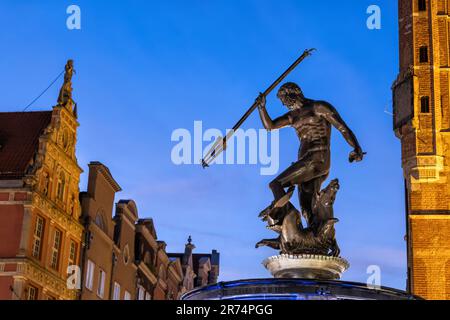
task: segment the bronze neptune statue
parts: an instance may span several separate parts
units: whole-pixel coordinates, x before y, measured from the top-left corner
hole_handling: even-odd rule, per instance
[[[334,217],[333,206],[339,188],[339,183],[337,179],[332,181],[325,189],[321,190],[322,183],[328,178],[330,167],[330,143],[332,126],[338,129],[353,149],[349,156],[349,162],[358,162],[362,160],[365,154],[362,150],[355,136],[332,105],[324,101],[317,101],[306,98],[299,86],[294,83],[287,83],[281,86],[278,92],[278,97],[289,110],[285,115],[273,120],[269,115],[266,109],[266,98],[303,60],[311,55],[314,49],[305,51],[266,91],[260,95],[249,109],[224,138],[220,136],[202,160],[203,168],[209,167],[221,152],[226,150],[228,142],[236,131],[257,108],[264,126],[268,130],[280,129],[289,126],[294,128],[300,141],[300,147],[297,160],[269,184],[274,196],[274,201],[260,214],[260,218],[268,223],[268,228],[278,233],[278,237],[274,239],[266,239],[259,242],[256,247],[267,246],[281,251],[281,254],[296,255],[306,254],[339,257],[340,250],[336,242],[334,224],[339,221]],[[290,201],[297,186],[301,209],[301,214]],[[301,220],[302,214],[308,226],[303,227]]]
[[[338,129],[353,149],[349,156],[349,162],[357,162],[363,160],[364,154],[355,136],[332,105],[324,101],[317,101],[306,98],[299,86],[294,83],[286,83],[279,90],[277,96],[290,111],[277,119],[272,120],[266,109],[266,98],[262,93],[256,101],[263,125],[268,130],[280,129],[289,126],[294,128],[300,141],[300,147],[297,161],[273,180],[269,185],[275,198],[271,205],[261,212],[260,217],[269,224],[268,228],[281,234],[278,238],[262,240],[256,247],[265,245],[280,250],[285,254],[313,254],[339,256],[340,251],[335,238],[334,224],[338,221],[333,215],[333,205],[339,186],[338,180],[333,180],[323,191],[320,186],[328,178],[330,167],[330,149],[331,127]],[[302,225],[299,211],[289,202],[296,187],[298,191],[302,214],[307,224],[306,229]]]

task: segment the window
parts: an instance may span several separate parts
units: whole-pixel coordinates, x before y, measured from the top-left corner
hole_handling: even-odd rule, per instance
[[[78,264],[77,263],[77,244],[72,240],[70,240],[69,251],[69,255],[68,264],[69,266]]]
[[[57,199],[61,201],[65,200],[64,199],[65,180],[65,177],[63,172],[60,172],[58,179],[57,186]]]
[[[139,286],[138,289],[138,300],[144,300],[145,296],[145,291],[143,287],[141,286]]]
[[[43,239],[44,229],[44,221],[43,217],[37,216],[35,224],[35,227],[33,237],[32,256],[37,259],[40,259],[41,255],[42,239]]]
[[[146,292],[145,295],[145,300],[151,300],[151,296],[150,293]]]
[[[116,282],[114,282],[114,289],[113,296],[113,300],[120,300],[120,291],[121,289],[120,284],[119,284]]]
[[[100,269],[99,273],[98,286],[97,291],[97,295],[102,298],[104,297],[104,289],[105,285],[106,273],[102,270]]]
[[[62,232],[58,230],[55,230],[51,254],[51,262],[50,267],[55,270],[57,270],[59,265],[59,260],[60,250],[61,244]]]
[[[102,212],[98,212],[95,217],[94,223],[102,230],[106,232],[105,224],[104,221]]]
[[[428,48],[427,46],[423,46],[421,47],[420,48],[420,55],[419,59],[420,63],[424,63],[428,62]]]
[[[38,289],[36,287],[30,286],[29,285],[26,295],[26,300],[37,300],[38,296]]]
[[[430,113],[430,104],[429,97],[427,96],[425,96],[421,98],[421,113]]]
[[[426,11],[427,9],[427,4],[426,0],[418,0],[418,10],[421,11]]]
[[[86,281],[85,285],[87,289],[92,290],[93,286],[93,277],[94,273],[95,265],[91,260],[88,260],[87,263],[86,277]]]
[[[131,300],[131,294],[127,291],[125,291],[124,296],[124,300]]]

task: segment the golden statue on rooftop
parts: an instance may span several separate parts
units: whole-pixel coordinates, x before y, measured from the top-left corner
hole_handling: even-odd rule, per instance
[[[72,96],[72,77],[75,72],[73,65],[73,60],[68,60],[65,67],[64,81],[63,85],[60,90],[60,92],[58,98],[58,106],[66,107],[67,108],[75,113],[76,113],[76,110],[75,110],[71,108],[75,105],[75,109],[76,109],[76,103],[73,101]]]

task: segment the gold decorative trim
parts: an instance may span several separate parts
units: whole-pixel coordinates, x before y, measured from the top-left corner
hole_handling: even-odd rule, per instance
[[[10,264],[17,264],[16,271],[11,274],[15,279],[23,279],[31,281],[37,285],[57,296],[61,299],[68,300],[76,300],[78,296],[78,290],[69,290],[65,279],[56,276],[38,265],[32,261],[28,259],[12,259],[7,261]],[[6,263],[0,263],[1,265]]]
[[[39,194],[35,192],[33,195],[32,205],[44,213],[48,215],[51,220],[57,223],[64,228],[64,230],[71,234],[81,241],[82,238],[83,230],[83,226],[77,221],[73,218],[67,214],[58,209],[55,205],[48,200],[44,198]]]

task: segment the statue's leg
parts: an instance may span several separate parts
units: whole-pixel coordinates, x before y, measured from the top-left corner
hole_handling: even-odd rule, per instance
[[[302,161],[298,161],[289,167],[272,181],[269,185],[270,189],[271,189],[274,196],[276,202],[284,196],[286,195],[285,187],[287,188],[298,184],[310,175],[310,166],[308,166],[306,162]]]
[[[310,160],[306,159],[307,160],[300,160],[292,165],[277,177],[270,185],[270,187],[276,199],[278,199],[285,194],[284,188],[296,185],[301,185],[307,182],[312,181],[317,178],[321,178],[327,175],[328,169],[323,162]],[[313,189],[320,188],[321,183],[323,180],[318,179]]]
[[[270,206],[260,213],[260,217],[266,217],[268,215],[275,219],[276,214],[275,205],[281,201],[282,202],[287,193],[284,188],[291,188],[290,192],[293,192],[292,188],[305,182],[324,175],[327,172],[323,165],[319,162],[310,160],[299,160],[287,169],[271,182],[269,186],[273,193],[275,199]]]
[[[280,182],[279,177],[276,177],[269,185],[270,189],[271,189],[274,196],[275,202],[285,196],[286,194],[285,188],[288,186],[282,186],[284,185]]]
[[[307,224],[310,225],[312,222],[314,213],[313,212],[313,201],[314,197],[321,189],[322,184],[326,179],[328,175],[326,173],[325,175],[311,180],[303,183],[299,186],[298,190],[299,202],[301,206],[301,210],[302,214],[305,219]]]
[[[318,191],[315,187],[316,183],[315,182],[314,180],[303,183],[299,186],[298,190],[299,202],[301,207],[301,211],[307,225],[309,225],[311,221],[312,215],[312,202],[314,194]]]

